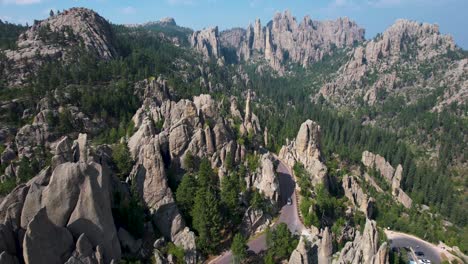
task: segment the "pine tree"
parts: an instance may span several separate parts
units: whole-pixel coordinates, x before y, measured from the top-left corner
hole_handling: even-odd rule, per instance
[[[207,187],[202,186],[197,192],[192,212],[193,226],[198,234],[197,243],[199,248],[208,253],[214,253],[217,245],[218,245],[221,239],[222,217],[220,213],[219,201],[214,192]]]
[[[130,173],[132,169],[133,165],[133,160],[130,152],[127,145],[124,143],[119,143],[113,148],[112,157],[113,160],[119,172],[118,175],[121,180],[125,180],[125,179]]]
[[[231,250],[234,258],[232,263],[241,263],[247,256],[247,248],[248,248],[247,244],[247,240],[239,233],[234,236],[233,241],[231,246]]]
[[[189,215],[189,213],[193,206],[195,201],[195,196],[193,195],[197,193],[197,191],[198,187],[197,182],[193,174],[187,174],[183,176],[182,180],[177,189],[176,194],[176,200],[178,204],[178,206],[181,210],[186,219]]]

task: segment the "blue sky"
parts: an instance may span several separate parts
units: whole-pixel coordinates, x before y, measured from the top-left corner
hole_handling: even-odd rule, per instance
[[[300,20],[303,16],[308,15],[317,20],[332,19],[342,16],[347,16],[366,29],[366,37],[370,38],[383,31],[398,18],[405,18],[419,21],[439,24],[442,32],[454,36],[456,43],[464,49],[468,49],[468,0],[0,0],[0,19],[18,23],[45,18],[48,14],[50,9],[65,9],[76,6],[92,8],[106,18],[115,23],[140,23],[157,20],[169,16],[174,17],[179,25],[199,29],[209,26],[217,25],[222,29],[234,27],[244,27],[258,17],[264,23],[270,20],[276,12],[288,9]]]

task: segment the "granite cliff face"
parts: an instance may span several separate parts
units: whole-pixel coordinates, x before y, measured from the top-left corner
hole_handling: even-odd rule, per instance
[[[38,69],[45,61],[56,60],[65,60],[69,59],[73,48],[82,47],[94,54],[99,58],[105,60],[113,58],[117,53],[113,45],[112,33],[110,24],[102,17],[95,12],[91,10],[83,8],[72,8],[59,14],[50,17],[33,25],[19,37],[16,50],[7,50],[5,53],[7,60],[11,62],[6,65],[10,83],[13,84],[20,84],[31,73]]]
[[[302,163],[307,171],[310,173],[312,184],[322,183],[327,185],[327,181],[326,177],[327,169],[322,160],[319,142],[320,134],[320,126],[312,120],[308,120],[302,124],[295,140],[291,141],[287,145],[282,147],[279,153],[279,157],[291,167],[293,167],[296,162]]]
[[[361,235],[358,230],[354,240],[354,241],[347,242],[344,247],[340,252],[339,257],[337,261],[333,261],[334,264],[342,264],[349,263],[356,264],[360,263],[371,264],[385,264],[389,263],[388,248],[386,241],[379,246],[379,235],[375,221],[367,219],[364,230]]]
[[[322,87],[319,93],[327,100],[337,106],[348,105],[356,105],[360,99],[370,105],[383,100],[388,96],[401,94],[405,96],[409,102],[420,98],[421,94],[417,94],[417,90],[422,88],[431,90],[440,86],[447,86],[449,91],[444,97],[445,103],[441,100],[438,104],[446,105],[447,101],[459,103],[466,102],[466,85],[459,87],[460,82],[466,82],[468,68],[464,60],[455,63],[451,61],[445,62],[448,53],[458,50],[451,36],[441,34],[437,25],[399,19],[383,33],[353,49],[349,61],[337,72],[337,77]],[[426,74],[424,65],[437,64],[440,60],[448,65],[440,68],[434,66],[431,75]]]
[[[372,169],[376,169],[388,183],[391,186],[392,194],[396,199],[396,200],[402,204],[407,208],[411,208],[412,204],[412,199],[401,189],[400,184],[401,182],[403,169],[400,163],[395,170],[390,163],[385,160],[385,158],[377,154],[374,154],[368,151],[364,151],[362,155],[362,162],[367,168]]]
[[[207,29],[194,33],[191,38],[198,41],[192,41],[192,46],[201,51],[204,56],[211,56],[217,58],[229,55],[229,54],[220,52],[220,48],[230,51],[229,56],[233,52],[237,61],[248,61],[252,59],[264,59],[275,70],[279,72],[284,71],[284,65],[291,61],[305,67],[314,62],[320,61],[324,55],[332,53],[334,48],[352,47],[356,43],[364,41],[364,30],[355,23],[346,18],[341,18],[335,21],[314,21],[308,16],[299,22],[293,17],[288,10],[283,13],[277,13],[272,20],[266,26],[262,26],[260,20],[256,20],[254,25],[250,25],[245,29],[236,28],[224,31],[218,34],[212,29]],[[210,43],[210,45],[200,45],[201,42]],[[211,49],[213,52],[206,52]]]
[[[342,250],[338,252],[333,253],[332,234],[327,227],[318,235],[312,237],[302,236],[298,245],[289,258],[289,264],[310,264],[314,263],[323,264],[339,264],[350,263],[355,264],[359,263],[370,264],[385,264],[389,263],[388,249],[386,241],[380,245],[378,231],[375,221],[367,219],[362,234],[357,231],[352,241],[347,242]]]
[[[73,262],[74,258],[84,259],[89,257],[90,263],[108,263],[112,260],[118,260],[121,256],[121,249],[111,210],[112,181],[115,181],[105,162],[101,163],[96,162],[96,156],[89,156],[90,149],[88,148],[86,134],[81,134],[72,146],[65,142],[69,139],[65,138],[57,146],[54,167],[47,167],[35,177],[25,184],[20,185],[4,199],[0,205],[0,220],[12,235],[6,241],[8,245],[14,245],[7,252],[17,259],[24,259],[25,263],[35,263],[39,259],[45,263],[63,263],[69,261]],[[89,248],[86,252],[80,251],[80,244],[85,241]],[[73,240],[78,240],[76,247]]]

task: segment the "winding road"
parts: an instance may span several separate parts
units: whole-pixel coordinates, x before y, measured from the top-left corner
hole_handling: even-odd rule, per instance
[[[444,250],[432,244],[417,237],[407,234],[393,231],[385,230],[387,237],[390,241],[391,248],[412,248],[415,253],[419,251],[425,254],[420,258],[429,259],[433,263],[441,263],[441,254],[449,252],[444,252]]]
[[[273,226],[275,226],[280,223],[286,223],[291,232],[294,233],[301,234],[305,228],[300,220],[298,212],[297,200],[295,194],[296,184],[289,168],[280,160],[277,170],[280,188],[280,207],[281,205],[280,216]],[[249,251],[250,250],[256,253],[266,249],[266,238],[265,234],[261,234],[248,242]],[[232,259],[232,255],[231,251],[225,251],[223,254],[210,261],[209,263],[216,264],[230,264]],[[292,203],[291,205],[287,205],[287,199],[291,197]]]

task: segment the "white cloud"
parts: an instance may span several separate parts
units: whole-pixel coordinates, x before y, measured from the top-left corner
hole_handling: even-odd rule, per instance
[[[394,7],[406,5],[411,4],[426,5],[424,6],[431,5],[438,5],[442,4],[444,5],[452,1],[448,0],[367,0],[367,4],[373,7],[380,8]]]
[[[401,0],[371,0],[373,1],[368,1],[368,4],[375,7],[385,7],[396,6],[402,4],[403,1]]]
[[[2,0],[2,3],[5,4],[10,4],[21,5],[25,5],[36,4],[41,2],[41,0]]]
[[[194,5],[194,0],[167,0],[167,2],[171,5]]]
[[[340,11],[346,10],[347,11],[353,11],[360,10],[361,6],[354,1],[352,0],[333,0],[325,7],[320,9],[320,12],[323,12],[329,14],[335,14]]]
[[[262,0],[250,0],[249,5],[251,8],[257,7],[257,6],[261,4]]]
[[[121,12],[122,13],[128,15],[136,14],[137,12],[136,8],[135,8],[131,6],[126,6],[128,7],[125,7],[120,10]]]

